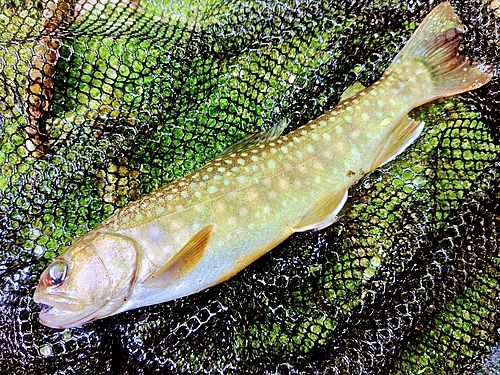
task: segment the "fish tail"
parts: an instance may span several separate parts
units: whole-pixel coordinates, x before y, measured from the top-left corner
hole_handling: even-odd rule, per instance
[[[425,77],[428,83],[430,77],[430,84],[424,84],[422,92],[418,105],[440,98],[454,95],[478,88],[491,80],[494,70],[492,66],[472,61],[468,57],[459,55],[458,50],[463,28],[461,21],[454,12],[449,2],[443,2],[432,10],[422,22],[410,39],[395,58],[387,72],[397,69],[401,72],[402,67],[406,65],[406,75],[412,75],[418,77],[418,72],[415,67],[424,65],[427,71]],[[412,63],[416,63],[411,70]]]

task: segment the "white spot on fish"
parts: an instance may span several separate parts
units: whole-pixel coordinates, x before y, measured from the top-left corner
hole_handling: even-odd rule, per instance
[[[313,145],[311,144],[307,144],[306,148],[307,152],[312,153],[316,150],[315,149]]]
[[[248,180],[247,179],[245,175],[241,175],[236,178],[238,183],[244,184],[242,183],[244,183]]]
[[[283,146],[280,148],[281,152],[286,154],[288,152],[288,148],[285,146]]]
[[[273,169],[277,168],[276,167],[276,163],[275,161],[271,159],[271,161],[270,159],[267,163],[268,168]]]
[[[187,198],[189,195],[186,191],[182,191],[181,193],[181,197],[183,198]]]
[[[389,118],[385,118],[380,124],[380,126],[385,127],[391,124],[392,120]]]
[[[266,178],[262,180],[262,184],[267,187],[270,187],[272,184],[272,179],[269,177]]]
[[[252,155],[251,159],[253,162],[257,162],[259,160],[258,156],[254,155]]]
[[[207,190],[208,193],[215,193],[217,191],[217,187],[213,185],[212,185],[208,187]]]
[[[312,165],[313,169],[320,171],[324,170],[324,168],[323,164],[317,161],[314,161]]]
[[[367,113],[363,113],[361,117],[363,121],[369,121],[370,117]]]
[[[286,179],[282,178],[280,178],[279,183],[280,184],[278,184],[281,189],[287,189],[289,185],[288,181]]]
[[[176,231],[182,228],[182,223],[179,221],[177,221],[173,220],[175,221],[170,222],[170,226],[171,230]]]
[[[226,168],[222,167],[220,167],[216,170],[218,170],[218,172],[223,173],[226,171]]]
[[[311,135],[311,139],[315,141],[318,141],[319,137],[320,136],[316,133],[312,133]]]
[[[299,150],[296,150],[295,152],[295,156],[300,159],[304,158],[303,157],[303,153]]]
[[[237,160],[237,163],[241,165],[244,165],[245,164],[245,160],[240,158],[240,159]]]
[[[256,202],[258,200],[259,196],[254,190],[252,190],[247,193],[246,198],[249,202]]]
[[[214,206],[215,207],[215,211],[220,214],[224,212],[226,208],[224,203],[220,201],[217,201]]]
[[[328,133],[324,133],[323,135],[323,139],[327,141],[330,141],[331,139],[331,135]]]
[[[197,191],[194,193],[195,198],[196,197],[197,198],[201,198],[201,192]]]
[[[267,192],[267,195],[269,199],[274,199],[278,197],[278,195],[276,191],[272,190],[271,190]]]

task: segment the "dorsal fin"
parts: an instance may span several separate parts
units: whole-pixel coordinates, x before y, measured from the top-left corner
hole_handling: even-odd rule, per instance
[[[353,97],[366,88],[364,85],[357,81],[356,82],[348,87],[342,94],[340,98],[339,103],[340,103],[348,99]]]
[[[269,142],[281,136],[283,132],[286,128],[289,122],[290,121],[286,119],[279,122],[268,130],[261,132],[248,135],[230,146],[222,152],[219,156],[223,156],[238,152],[258,144],[265,143]]]
[[[166,263],[148,277],[144,283],[151,286],[163,288],[188,274],[199,262],[207,249],[210,238],[215,227],[214,223],[204,228],[195,234],[181,250]]]

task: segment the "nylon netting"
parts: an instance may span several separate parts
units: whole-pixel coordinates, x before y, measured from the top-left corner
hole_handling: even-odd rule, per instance
[[[426,121],[425,133],[401,157],[369,175],[354,188],[337,224],[321,231],[297,234],[226,283],[181,300],[131,311],[75,329],[51,330],[37,323],[38,308],[31,298],[40,271],[75,238],[83,234],[129,202],[198,168],[244,135],[266,129],[285,118],[291,131],[335,105],[344,89],[357,80],[368,86],[378,78],[421,20],[438,3],[416,0],[338,1],[100,0],[1,0],[0,13],[0,372],[7,374],[129,374],[170,373],[499,374],[500,306],[498,231],[499,216],[498,123],[500,110],[499,77],[480,90],[419,108],[410,115]],[[500,3],[496,0],[456,1],[452,4],[467,28],[463,44],[465,54],[500,67]]]

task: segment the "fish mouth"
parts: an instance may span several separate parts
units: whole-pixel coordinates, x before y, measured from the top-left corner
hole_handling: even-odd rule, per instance
[[[41,309],[39,315],[39,320],[41,324],[51,328],[61,329],[79,326],[92,320],[96,314],[99,307],[94,307],[84,306],[79,302],[71,298],[65,298],[51,295],[47,296],[35,293],[34,300],[41,305]]]
[[[96,315],[97,309],[94,308],[90,309],[84,309],[79,312],[75,312],[62,309],[58,307],[44,304],[42,304],[42,308],[39,314],[39,322],[44,325],[51,328],[62,329],[80,326],[93,320],[94,316]]]

